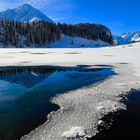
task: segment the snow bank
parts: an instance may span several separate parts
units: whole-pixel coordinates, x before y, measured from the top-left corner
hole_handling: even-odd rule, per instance
[[[97,104],[97,111],[104,113],[103,112],[105,113],[106,112],[111,112],[123,109],[124,111],[126,108],[126,106],[125,105],[120,103],[121,102],[107,100],[106,101],[100,102]]]
[[[67,131],[62,134],[62,137],[69,138],[77,138],[86,136],[86,131],[83,127],[75,126],[77,127],[72,127],[70,131]]]
[[[63,34],[62,33],[62,38],[58,41],[54,42],[56,43],[52,43],[46,46],[49,48],[97,48],[101,47],[110,46],[110,44],[106,42],[100,40],[94,41],[95,40],[90,40],[80,37],[75,37],[67,36]]]

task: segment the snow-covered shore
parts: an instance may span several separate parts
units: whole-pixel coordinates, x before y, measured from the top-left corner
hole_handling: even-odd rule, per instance
[[[109,78],[102,82],[94,84],[89,87],[85,87],[81,89],[76,90],[69,93],[58,96],[53,99],[53,102],[59,105],[62,108],[56,112],[49,115],[47,122],[33,131],[28,135],[23,137],[22,140],[64,140],[68,137],[77,137],[77,139],[86,139],[86,137],[91,137],[97,133],[97,125],[101,124],[102,117],[110,112],[113,112],[122,109],[126,109],[126,106],[120,102],[121,98],[119,95],[125,94],[130,91],[131,88],[139,88],[140,84],[140,78],[139,80],[140,72],[140,62],[139,64],[140,56],[140,43],[136,43],[134,44],[122,46],[101,48],[96,49],[0,49],[0,66],[23,65],[59,65],[63,66],[88,65],[94,65],[99,64],[106,65],[110,65],[114,66],[114,69],[118,74]]]

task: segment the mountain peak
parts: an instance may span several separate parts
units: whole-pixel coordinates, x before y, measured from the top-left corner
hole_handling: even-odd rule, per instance
[[[140,31],[135,31],[137,32],[130,32],[121,34],[123,35],[118,36],[114,36],[114,40],[116,40],[118,44],[122,45],[123,44],[127,44],[136,42],[140,42]]]
[[[42,20],[46,21],[50,23],[53,23],[53,21],[40,11],[37,9],[28,4],[23,4],[25,5],[19,6],[19,7],[14,9],[10,9],[0,13],[0,19],[5,19],[18,21],[23,22],[28,22],[26,21],[30,22]]]
[[[20,9],[29,8],[30,9],[31,8],[35,8],[33,7],[29,4],[24,4],[20,6],[16,9]]]
[[[26,3],[21,6],[23,7],[32,7],[30,4]]]
[[[12,10],[15,10],[17,13],[22,11],[23,12],[27,12],[28,13],[32,11],[36,11],[35,10],[37,11],[37,9],[36,9],[30,5],[29,4],[25,4],[20,6],[17,8]],[[38,11],[40,12],[39,9]]]

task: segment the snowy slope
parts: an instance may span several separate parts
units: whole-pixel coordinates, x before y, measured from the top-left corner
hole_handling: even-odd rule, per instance
[[[131,43],[138,42],[140,41],[140,31],[136,31],[138,32],[129,33],[125,33],[119,36],[114,36],[114,41],[115,39],[117,43],[120,44],[127,44]]]
[[[140,31],[132,33],[130,33],[126,34],[123,38],[125,40],[131,42],[136,42],[140,41]]]
[[[24,22],[28,21],[30,22],[35,21],[44,20],[48,22],[52,23],[53,21],[41,12],[30,5],[29,4],[25,4],[15,9],[9,9],[5,11],[0,13],[0,19],[6,19],[18,21]]]
[[[30,48],[98,48],[110,46],[112,45],[108,43],[100,40],[94,41],[95,40],[90,40],[83,38],[79,37],[75,37],[67,36],[63,34],[62,35],[61,39],[55,42],[51,43],[47,45],[41,45],[43,46],[35,45],[30,46]],[[0,44],[0,48],[15,48],[15,46],[9,45],[10,46],[5,46],[2,44]],[[23,49],[24,48],[29,48],[29,46],[24,45]]]
[[[94,48],[101,47],[110,46],[110,44],[100,40],[94,41],[95,40],[90,40],[83,38],[79,37],[75,37],[67,36],[63,34],[62,35],[62,36],[60,40],[45,46],[43,47],[48,48]]]
[[[47,45],[41,45],[43,46],[35,45],[30,46],[30,48],[99,48],[109,46],[110,46],[112,45],[108,43],[100,40],[94,41],[95,40],[90,40],[83,38],[79,37],[75,37],[67,36],[63,34],[61,35],[61,39],[57,41],[51,43]],[[2,44],[0,44],[0,48],[15,48],[15,46],[9,45],[10,46],[5,46]],[[29,46],[24,45],[23,48],[29,48]],[[22,37],[21,40],[23,40]],[[25,38],[24,38],[25,40],[27,39]]]

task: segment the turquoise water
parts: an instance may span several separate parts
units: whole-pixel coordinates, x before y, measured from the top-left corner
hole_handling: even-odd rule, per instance
[[[84,86],[87,86],[98,81],[102,80],[115,73],[109,68],[100,68],[96,69],[89,66],[65,67],[40,66],[36,67],[8,67],[0,69],[0,140],[18,140],[24,135],[29,133],[29,132],[45,122],[47,120],[47,116],[50,112],[58,110],[60,106],[50,103],[51,98],[59,94],[80,88]]]

